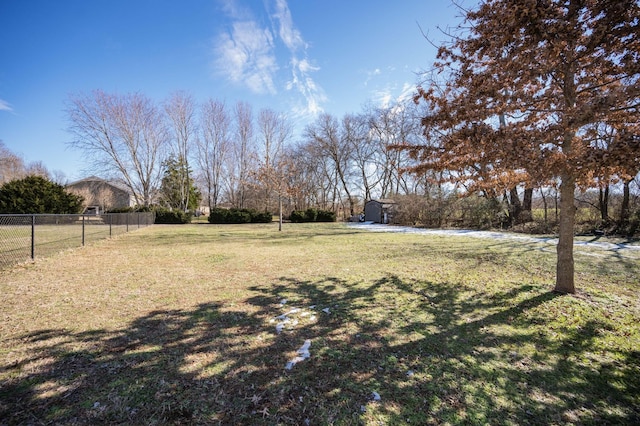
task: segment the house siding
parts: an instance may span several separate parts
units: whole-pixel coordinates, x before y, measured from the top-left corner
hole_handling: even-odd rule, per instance
[[[125,208],[135,206],[135,199],[132,194],[128,191],[100,178],[94,177],[90,177],[67,185],[67,189],[71,192],[83,197],[85,208],[93,207],[102,212],[118,208]]]

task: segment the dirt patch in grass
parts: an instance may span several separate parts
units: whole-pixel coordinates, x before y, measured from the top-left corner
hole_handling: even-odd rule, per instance
[[[517,242],[492,242],[437,236],[373,234],[336,224],[286,226],[280,234],[275,225],[219,226],[200,224],[184,226],[156,226],[0,273],[3,294],[0,354],[0,424],[341,424],[637,424],[640,419],[640,308],[637,297],[638,264],[613,256],[601,264],[600,258],[578,257],[578,297],[552,294],[554,255]]]

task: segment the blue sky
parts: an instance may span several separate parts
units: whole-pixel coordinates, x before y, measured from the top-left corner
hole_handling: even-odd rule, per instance
[[[0,138],[8,148],[29,162],[42,161],[49,171],[62,171],[70,181],[87,175],[80,155],[66,146],[70,138],[64,107],[70,94],[87,93],[95,89],[118,93],[141,92],[159,103],[175,91],[187,91],[199,102],[213,97],[232,105],[239,101],[250,102],[256,114],[261,107],[289,114],[300,129],[321,111],[337,115],[360,111],[365,103],[382,104],[411,93],[417,82],[417,72],[429,68],[437,50],[424,38],[422,31],[435,40],[444,38],[438,29],[460,23],[460,11],[448,0],[154,0],[0,0]]]

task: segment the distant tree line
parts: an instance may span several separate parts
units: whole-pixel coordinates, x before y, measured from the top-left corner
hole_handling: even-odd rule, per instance
[[[286,213],[314,208],[335,212],[338,218],[348,218],[361,212],[366,201],[373,199],[394,198],[400,201],[395,221],[426,226],[508,227],[551,232],[559,222],[559,178],[531,179],[506,188],[499,182],[488,178],[492,164],[459,164],[443,161],[425,167],[425,156],[411,148],[447,149],[436,145],[444,139],[431,129],[425,135],[424,118],[434,109],[409,99],[383,107],[365,106],[361,112],[338,117],[325,113],[319,115],[295,137],[290,118],[267,108],[254,114],[250,103],[239,102],[232,106],[212,98],[198,105],[191,95],[179,92],[158,105],[140,93],[119,95],[97,91],[71,98],[67,111],[75,141],[70,145],[82,151],[96,173],[122,180],[136,196],[139,205],[159,204],[182,210],[193,210],[200,201],[211,209],[218,207],[267,211],[276,214],[281,202]],[[631,232],[638,207],[638,168],[628,167],[626,173],[599,176],[576,189],[575,196],[579,207],[597,212],[598,218],[589,213],[584,228]],[[479,152],[453,156],[460,161],[464,158],[486,159],[486,154]],[[601,125],[596,141],[603,144],[611,129]],[[522,226],[535,221],[536,226]]]
[[[4,184],[11,181],[22,179],[28,176],[40,176],[60,184],[64,184],[64,174],[57,171],[49,171],[41,161],[27,162],[19,155],[13,152],[0,139],[0,185]]]
[[[206,205],[212,209],[220,206],[276,212],[282,202],[286,211],[303,210],[311,207],[336,212],[341,217],[358,214],[367,200],[402,194],[428,193],[431,183],[425,177],[401,173],[411,163],[408,154],[388,149],[401,141],[419,142],[421,135],[417,111],[411,101],[384,108],[367,107],[361,114],[349,114],[341,118],[321,113],[295,140],[291,120],[283,114],[265,108],[255,115],[249,103],[239,102],[231,107],[218,100],[210,99],[198,105],[190,95],[180,92],[158,105],[140,93],[120,95],[95,91],[70,98],[68,106],[69,129],[74,136],[71,146],[81,151],[94,173],[121,180],[136,196],[139,206],[170,200],[174,207],[188,209],[194,200],[194,185]]]

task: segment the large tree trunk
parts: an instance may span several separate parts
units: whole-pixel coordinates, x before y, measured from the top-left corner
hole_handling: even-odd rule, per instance
[[[524,191],[523,197],[522,210],[520,216],[520,221],[523,223],[531,222],[533,219],[532,210],[533,188],[527,186]]]
[[[602,185],[599,189],[599,208],[601,216],[601,219],[603,226],[607,225],[609,221],[608,207],[609,203],[609,185],[605,185],[603,189]]]
[[[515,225],[519,223],[519,219],[522,209],[522,205],[519,198],[517,187],[513,187],[510,191],[508,201],[509,199],[509,225],[511,226]]]
[[[625,180],[623,184],[623,197],[620,210],[620,215],[619,220],[618,227],[621,228],[626,226],[628,222],[630,214],[630,182],[633,180]]]
[[[542,201],[543,201],[544,211],[544,224],[547,225],[548,223],[548,205],[546,197],[543,189],[540,190]]]
[[[562,293],[575,293],[573,248],[574,232],[575,214],[576,210],[574,202],[575,182],[574,178],[565,173],[561,180],[560,189],[560,209],[559,232],[559,239],[557,247],[557,259],[556,282],[554,291]]]

